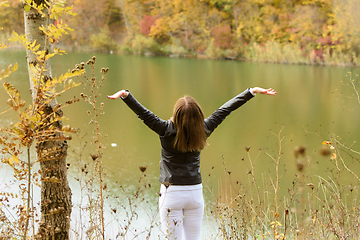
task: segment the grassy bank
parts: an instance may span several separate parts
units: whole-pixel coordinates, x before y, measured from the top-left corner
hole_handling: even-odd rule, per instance
[[[271,41],[263,45],[255,43],[231,49],[222,49],[214,46],[213,42],[210,42],[207,48],[201,53],[188,51],[180,44],[175,41],[171,44],[163,46],[156,43],[153,39],[138,35],[132,40],[125,41],[121,47],[120,45],[118,52],[124,54],[132,54],[150,56],[158,56],[156,55],[174,57],[190,57],[204,59],[224,59],[248,61],[266,63],[293,64],[321,65],[332,66],[347,66],[360,67],[360,57],[354,53],[345,53],[336,48],[326,48],[319,50],[312,48],[302,47],[296,44],[287,43],[287,44]]]
[[[245,45],[237,45],[231,49],[223,49],[216,47],[212,41],[209,42],[207,48],[200,52],[188,50],[184,47],[179,39],[173,39],[170,43],[161,45],[151,38],[140,35],[136,35],[133,39],[127,38],[120,44],[115,43],[106,33],[101,32],[97,35],[92,35],[91,45],[64,45],[61,43],[56,43],[52,46],[71,52],[96,52],[150,56],[160,56],[182,58],[215,59],[223,59],[230,60],[247,61],[263,63],[296,64],[349,67],[360,67],[360,56],[354,52],[343,52],[340,48],[332,47],[328,47],[320,48],[307,46],[303,47],[294,43],[281,43],[274,41],[270,41],[264,44],[253,43]],[[14,43],[9,40],[13,36],[1,34],[0,39],[3,44],[8,44],[13,49],[20,49],[24,47],[20,44]]]

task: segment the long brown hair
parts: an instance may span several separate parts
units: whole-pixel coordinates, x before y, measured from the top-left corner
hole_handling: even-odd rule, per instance
[[[204,115],[201,108],[197,102],[192,97],[188,96],[184,96],[177,101],[174,107],[173,117],[171,119],[177,129],[177,133],[174,142],[174,147],[178,150],[182,152],[193,151],[199,151],[206,146],[206,135],[204,125]]]

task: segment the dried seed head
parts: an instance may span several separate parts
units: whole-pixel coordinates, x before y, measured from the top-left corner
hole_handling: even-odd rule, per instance
[[[139,166],[139,168],[141,172],[145,172],[147,168],[147,166]]]
[[[312,189],[314,189],[315,185],[312,183],[308,183],[307,186],[308,186]]]
[[[252,146],[245,146],[245,151],[248,152],[249,152],[249,151],[251,147]]]
[[[324,157],[332,155],[331,154],[331,152],[327,146],[322,146],[321,150],[320,151],[321,156],[325,156]]]
[[[296,146],[294,150],[295,157],[301,156],[303,157],[305,156],[306,148],[304,146],[300,145],[298,146]]]
[[[98,155],[92,154],[90,154],[90,155],[94,162],[98,157]]]
[[[297,159],[296,160],[296,164],[297,170],[301,172],[303,169],[304,165],[301,160]]]
[[[109,68],[102,68],[101,71],[102,74],[106,74],[109,70]]]

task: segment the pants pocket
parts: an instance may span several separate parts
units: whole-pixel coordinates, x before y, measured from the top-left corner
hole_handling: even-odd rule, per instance
[[[181,196],[176,192],[164,192],[166,193],[162,193],[159,200],[159,206],[160,208],[173,209],[178,209],[180,208],[179,205],[181,202]]]
[[[200,190],[196,190],[192,191],[193,202],[194,204],[194,208],[199,208],[204,206],[203,194],[202,189],[198,189]]]

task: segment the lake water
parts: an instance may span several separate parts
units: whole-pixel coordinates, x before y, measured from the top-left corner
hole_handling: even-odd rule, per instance
[[[127,88],[145,106],[163,119],[170,118],[175,101],[186,94],[193,96],[200,103],[206,117],[228,100],[249,87],[260,86],[265,88],[272,87],[278,92],[277,96],[258,95],[228,117],[215,131],[208,141],[209,145],[203,150],[201,158],[201,169],[203,177],[205,198],[208,206],[226,190],[228,197],[237,195],[235,191],[228,189],[229,183],[242,182],[246,185],[250,182],[248,173],[251,168],[244,146],[251,146],[250,155],[256,167],[256,176],[275,175],[274,164],[269,155],[276,157],[278,149],[278,140],[276,135],[282,130],[281,135],[287,143],[282,146],[281,164],[286,171],[281,181],[282,189],[287,189],[296,173],[293,149],[300,145],[306,146],[308,158],[311,162],[308,173],[326,177],[329,169],[335,167],[332,161],[319,155],[322,141],[329,140],[331,134],[341,137],[343,143],[350,145],[357,141],[353,146],[359,152],[360,128],[359,121],[360,105],[354,97],[354,92],[349,84],[349,71],[355,79],[360,69],[314,66],[263,64],[244,62],[214,60],[176,59],[157,57],[125,56],[97,54],[97,73],[103,67],[110,67],[101,91],[101,100],[105,105],[104,109],[105,115],[100,118],[100,125],[103,133],[109,135],[101,141],[106,148],[103,153],[103,161],[109,198],[115,199],[115,196],[123,196],[120,185],[128,189],[136,189],[141,175],[139,166],[147,166],[145,182],[153,186],[146,193],[147,204],[140,211],[144,213],[138,219],[151,219],[149,211],[156,212],[160,153],[159,138],[141,122],[121,100],[109,100],[105,96]],[[26,100],[30,101],[25,53],[20,51],[2,51],[0,57],[0,69],[4,69],[8,64],[18,62],[19,70],[6,80],[14,85],[22,94]],[[88,134],[85,139],[89,142],[93,129],[86,112],[90,108],[86,103],[81,102],[64,109],[65,116],[69,119],[68,124],[81,129],[80,135]],[[81,142],[75,137],[70,143],[69,156],[67,161],[71,164],[69,170],[69,180],[73,190],[73,201],[77,203],[81,192],[76,180],[81,174],[78,156],[70,151],[80,150]],[[52,71],[55,76],[73,68],[76,63],[85,62],[93,55],[80,53],[68,53],[67,55],[55,57],[52,62]],[[16,122],[16,116],[9,114],[0,116],[0,126],[7,126],[10,121]],[[59,102],[85,91],[81,87],[72,90],[58,100]],[[7,97],[4,91],[0,94],[0,112],[5,111]],[[88,153],[95,151],[89,145],[80,164],[91,161]],[[11,169],[2,166],[2,176],[11,175]],[[343,178],[345,184],[352,183],[354,179],[350,174]],[[109,205],[114,208],[118,203],[113,199]],[[349,162],[350,168],[357,163]],[[231,171],[231,178],[228,177],[227,171]],[[210,231],[204,234],[214,234]],[[210,220],[203,223],[208,225]]]

